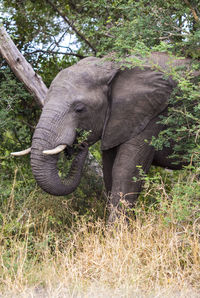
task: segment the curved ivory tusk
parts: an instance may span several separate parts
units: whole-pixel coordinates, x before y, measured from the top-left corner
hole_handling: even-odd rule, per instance
[[[67,146],[68,145],[60,145],[55,148],[50,150],[44,150],[43,153],[47,155],[52,155],[57,154],[64,150]]]
[[[31,151],[31,146],[30,148],[17,152],[12,152],[11,155],[14,156],[22,156],[30,153]]]

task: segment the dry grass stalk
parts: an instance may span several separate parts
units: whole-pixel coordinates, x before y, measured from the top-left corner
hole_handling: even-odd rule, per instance
[[[87,296],[91,290],[98,298],[101,293],[115,293],[117,297],[131,297],[131,293],[137,293],[143,297],[161,293],[165,296],[169,292],[176,287],[176,294],[185,289],[189,296],[188,289],[193,293],[200,291],[200,260],[199,223],[195,223],[192,228],[188,226],[182,227],[182,231],[176,229],[174,225],[166,226],[153,215],[142,222],[139,218],[127,224],[122,216],[116,225],[107,227],[100,221],[94,223],[87,223],[82,219],[73,231],[66,246],[60,249],[59,238],[55,242],[54,253],[48,243],[48,236],[45,220],[43,222],[43,241],[35,239],[35,259],[29,256],[28,246],[31,218],[28,219],[23,243],[19,239],[13,240],[9,249],[9,266],[5,251],[6,245],[1,245],[1,290],[5,297],[5,293],[27,293],[33,286],[35,295],[39,290],[46,294],[55,292],[55,296],[62,292],[68,297],[73,297],[78,295]]]

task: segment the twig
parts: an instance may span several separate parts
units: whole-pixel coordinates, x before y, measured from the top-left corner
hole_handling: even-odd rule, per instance
[[[49,0],[46,0],[47,3],[60,15],[63,19],[72,29],[87,45],[91,48],[95,55],[96,55],[97,51],[94,46],[90,43],[82,33],[78,31],[71,21],[56,7],[56,5]]]
[[[40,49],[33,51],[25,54],[24,56],[26,56],[30,54],[40,53],[41,51],[41,53],[56,54],[66,55],[71,56],[75,56],[81,59],[85,58],[87,56],[83,56],[83,55],[71,52],[72,53],[65,52],[55,51],[49,50],[45,50]]]

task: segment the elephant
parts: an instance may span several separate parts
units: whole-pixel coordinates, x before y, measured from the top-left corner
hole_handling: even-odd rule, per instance
[[[172,59],[167,53],[155,52],[145,59],[142,66],[121,67],[120,63],[104,58],[88,57],[81,60],[76,64],[60,71],[52,82],[46,97],[45,104],[32,139],[31,152],[31,164],[33,174],[39,186],[45,191],[56,196],[68,195],[76,189],[80,181],[89,146],[101,140],[104,183],[109,199],[110,211],[118,209],[122,195],[129,206],[133,206],[142,188],[142,180],[133,181],[133,177],[139,177],[138,165],[147,173],[152,164],[171,169],[181,169],[182,163],[174,164],[169,156],[174,148],[164,148],[158,152],[150,143],[152,136],[157,137],[164,125],[158,123],[161,115],[166,114],[170,95],[177,84],[170,76],[166,77],[165,70],[169,68],[170,62],[175,66],[189,65],[189,59]],[[76,146],[76,154],[65,182],[61,181],[58,173],[57,164],[60,152],[64,150],[68,153],[68,149],[73,148],[76,141],[79,130],[90,132],[86,140]]]

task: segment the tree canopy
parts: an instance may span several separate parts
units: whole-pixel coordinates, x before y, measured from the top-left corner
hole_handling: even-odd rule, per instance
[[[145,0],[114,0],[110,1],[106,0],[91,1],[79,0],[2,0],[0,8],[1,14],[0,21],[4,26],[21,52],[33,67],[42,77],[48,87],[52,80],[60,70],[73,64],[84,57],[92,55],[100,57],[113,52],[116,57],[124,57],[134,54],[144,55],[151,51],[164,51],[197,60],[192,66],[196,71],[199,67],[198,60],[200,56],[200,4],[198,0],[173,0],[167,1],[155,0],[151,1]],[[14,146],[13,150],[19,150],[23,146],[30,142],[30,137],[40,112],[27,92],[23,90],[21,83],[16,80],[15,76],[11,73],[4,60],[0,59],[1,68],[0,72],[1,80],[0,90],[1,94],[1,133],[2,143],[9,149]],[[160,140],[166,141],[167,137],[173,136],[177,140],[182,140],[186,149],[196,157],[198,150],[200,108],[198,102],[199,85],[190,81],[191,73],[179,77],[174,73],[182,93],[178,98],[185,98],[184,105],[177,111],[171,111],[167,120],[171,125],[172,129],[161,136]],[[174,131],[174,126],[177,122],[182,128],[178,131]]]
[[[59,53],[69,56],[81,58],[82,56],[95,55],[100,56],[114,51],[121,54],[131,54],[134,48],[138,42],[142,42],[148,47],[152,47],[164,41],[172,48],[174,52],[184,55],[197,58],[200,54],[199,43],[200,32],[199,25],[199,15],[200,5],[198,0],[174,0],[166,1],[156,0],[152,1],[144,0],[133,1],[117,0],[109,1],[105,0],[91,1],[75,1],[58,0],[60,1],[48,0],[43,1],[37,0],[27,0],[13,1],[3,0],[1,9],[4,14],[1,21],[5,26],[8,31],[14,38],[15,42],[31,59],[39,64],[44,55],[55,56]],[[68,44],[65,38],[72,34],[72,42]]]

